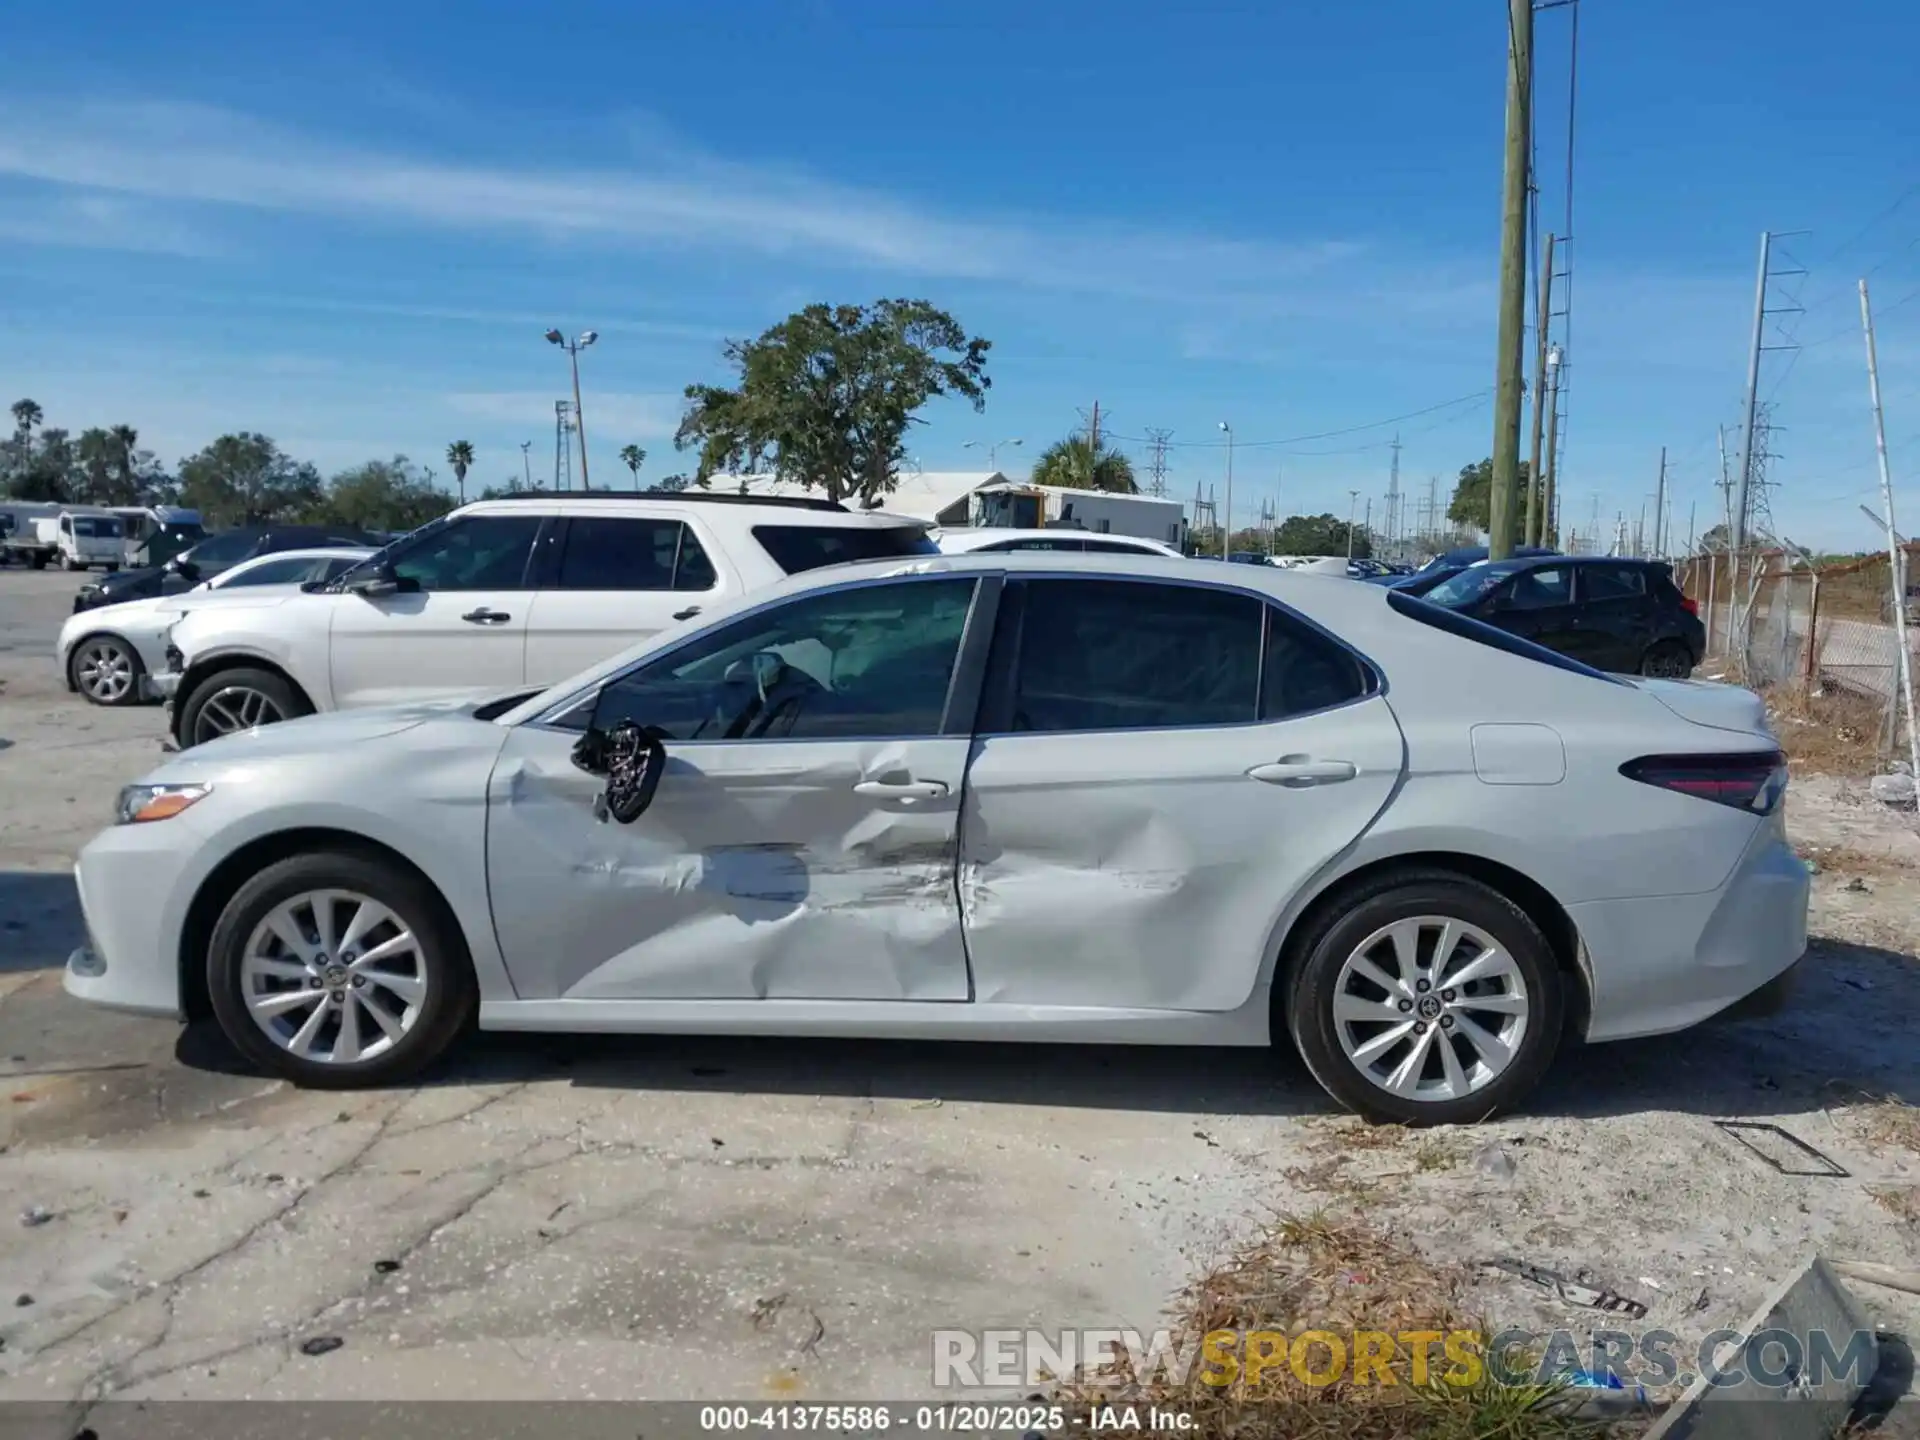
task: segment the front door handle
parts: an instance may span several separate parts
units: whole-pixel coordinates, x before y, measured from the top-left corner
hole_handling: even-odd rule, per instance
[[[691,606],[673,613],[672,618],[678,621],[690,619],[700,613],[700,606]]]
[[[1303,788],[1351,780],[1357,775],[1357,767],[1351,762],[1340,760],[1317,761],[1301,757],[1289,757],[1277,762],[1256,765],[1246,772],[1250,778],[1291,788]]]
[[[874,798],[908,800],[941,798],[949,793],[949,787],[943,782],[897,781],[871,780],[857,783],[853,788],[856,794]]]
[[[461,617],[465,622],[487,625],[496,625],[508,622],[511,618],[510,614],[482,607],[466,613]]]

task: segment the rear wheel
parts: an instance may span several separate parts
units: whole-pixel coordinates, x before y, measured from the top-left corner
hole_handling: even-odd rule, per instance
[[[1646,678],[1685,679],[1689,677],[1694,667],[1693,657],[1685,645],[1677,641],[1668,640],[1656,643],[1646,651],[1641,660],[1640,673]]]
[[[1442,871],[1386,875],[1343,898],[1309,933],[1291,987],[1287,1024],[1310,1072],[1335,1099],[1372,1120],[1417,1126],[1477,1122],[1508,1108],[1537,1086],[1557,1050],[1564,1019],[1564,981],[1549,944],[1528,915],[1504,896],[1476,881]]]
[[[271,671],[249,667],[217,671],[198,684],[182,701],[176,737],[184,749],[227,735],[311,714],[313,707],[287,679]]]
[[[415,873],[350,851],[326,850],[292,857],[267,867],[241,887],[222,912],[213,932],[207,960],[211,1005],[227,1039],[263,1069],[310,1088],[345,1089],[392,1083],[416,1072],[444,1053],[474,1011],[476,988],[464,943],[438,894]]]
[[[144,668],[138,654],[128,642],[116,635],[89,636],[76,646],[69,662],[69,677],[76,691],[91,703],[104,706],[125,706],[139,700],[139,684]]]

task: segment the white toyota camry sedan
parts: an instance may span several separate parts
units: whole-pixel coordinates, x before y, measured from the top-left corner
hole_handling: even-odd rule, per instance
[[[1333,1097],[1368,1116],[1419,1124],[1482,1119],[1528,1094],[1568,1036],[1595,1042],[1680,1030],[1764,990],[1771,1003],[1805,948],[1808,876],[1783,833],[1785,767],[1756,696],[1731,686],[1615,678],[1416,598],[1259,567],[1045,553],[938,556],[818,569],[749,595],[539,694],[322,715],[229,736],[180,754],[120,796],[117,813],[76,865],[90,943],[69,959],[66,989],[88,1002],[217,1022],[255,1063],[306,1086],[392,1083],[436,1059],[470,1022],[500,1030],[732,1033],[1294,1047]]]

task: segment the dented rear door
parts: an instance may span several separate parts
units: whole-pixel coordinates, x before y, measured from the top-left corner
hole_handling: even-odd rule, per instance
[[[958,820],[973,708],[952,696],[975,579],[925,576],[828,590],[728,623],[615,682],[618,713],[667,729],[668,762],[651,806],[630,826],[595,817],[602,782],[571,763],[578,730],[523,724],[504,746],[489,788],[488,868],[496,932],[520,998],[966,1000],[969,982],[956,891]],[[738,678],[743,656],[780,653],[806,678],[794,683],[791,733],[718,738],[706,717],[751,696],[758,681]]]

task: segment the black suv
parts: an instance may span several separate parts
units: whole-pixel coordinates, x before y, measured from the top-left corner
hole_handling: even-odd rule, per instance
[[[1672,679],[1686,679],[1705,653],[1705,634],[1696,603],[1680,591],[1667,564],[1658,561],[1609,557],[1533,556],[1472,565],[1424,593],[1424,600],[1470,616],[1605,671]]]
[[[272,525],[242,527],[214,534],[173,557],[163,565],[119,572],[82,587],[72,606],[75,613],[102,606],[184,592],[242,562],[263,555],[291,550],[337,546],[380,546],[383,541],[353,526]]]

